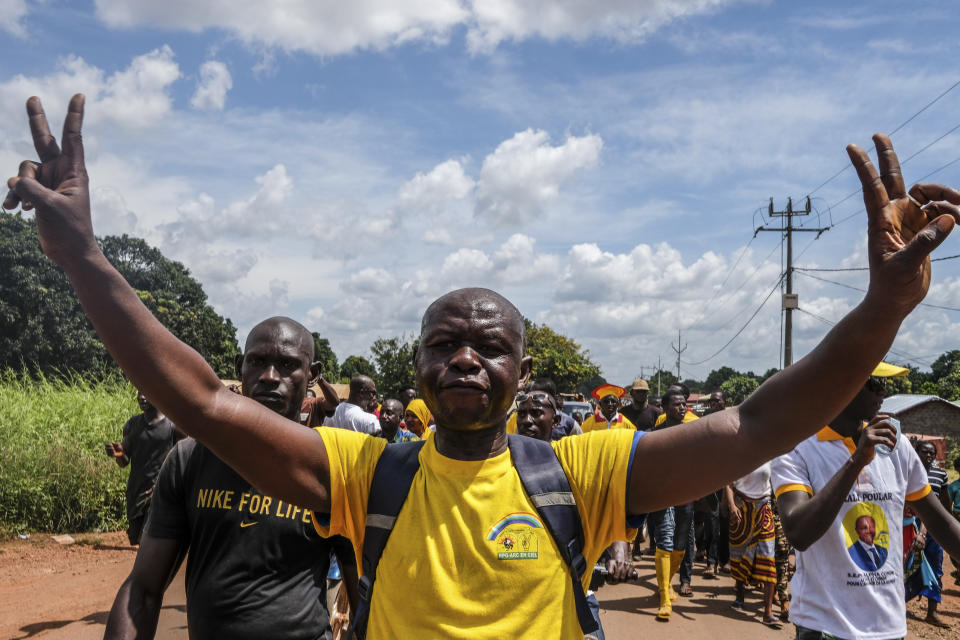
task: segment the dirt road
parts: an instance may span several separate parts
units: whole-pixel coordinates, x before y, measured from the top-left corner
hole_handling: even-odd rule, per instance
[[[61,546],[53,542],[48,534],[35,534],[27,541],[17,540],[0,544],[0,640],[35,638],[47,640],[97,640],[102,638],[109,610],[116,591],[130,572],[136,552],[127,545],[124,533],[76,536],[78,544]],[[654,573],[652,562],[644,560],[637,563],[641,579],[636,583],[602,587],[598,593],[602,608],[601,616],[608,640],[676,638],[703,640],[785,639],[794,637],[790,624],[779,630],[770,629],[759,623],[759,597],[755,591],[749,595],[747,612],[734,611],[729,607],[733,583],[727,575],[711,582],[695,576],[693,598],[683,598],[676,603],[672,620],[666,624],[656,622],[654,617],[657,601],[654,591]],[[160,640],[181,640],[187,638],[183,574],[182,570],[166,593],[156,637]],[[943,617],[955,627],[945,631],[934,629],[921,621],[909,620],[910,636],[915,638],[960,639],[960,589],[949,580],[942,609]],[[920,606],[911,605],[910,611],[922,613]],[[702,565],[695,565],[698,574]]]

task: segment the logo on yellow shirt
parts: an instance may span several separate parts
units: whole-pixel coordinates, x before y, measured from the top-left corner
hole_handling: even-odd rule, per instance
[[[538,559],[539,532],[543,530],[543,525],[536,517],[528,513],[515,513],[507,516],[493,526],[486,540],[495,542],[498,560],[508,560]]]

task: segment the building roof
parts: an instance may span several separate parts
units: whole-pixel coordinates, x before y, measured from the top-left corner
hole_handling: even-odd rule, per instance
[[[881,413],[896,415],[915,408],[921,405],[933,402],[944,403],[960,410],[960,405],[946,400],[934,395],[910,394],[898,394],[885,398],[880,409]]]

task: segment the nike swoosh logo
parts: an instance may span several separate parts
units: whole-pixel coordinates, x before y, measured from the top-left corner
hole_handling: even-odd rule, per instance
[[[249,527],[258,524],[258,521],[248,522],[243,521],[240,523],[240,527],[243,528]]]

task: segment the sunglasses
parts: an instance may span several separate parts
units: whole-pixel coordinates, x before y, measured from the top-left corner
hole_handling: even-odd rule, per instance
[[[533,391],[531,392],[522,392],[517,394],[516,401],[518,405],[529,400],[537,406],[549,405],[555,412],[557,409],[556,400],[548,393],[541,391]]]

